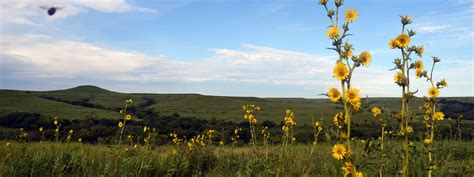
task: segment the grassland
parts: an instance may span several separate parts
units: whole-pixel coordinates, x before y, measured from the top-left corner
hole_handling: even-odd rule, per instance
[[[342,162],[334,160],[331,155],[330,144],[317,144],[315,154],[309,155],[310,145],[292,145],[288,147],[287,151],[283,151],[279,145],[272,145],[268,147],[268,155],[264,146],[258,146],[256,151],[252,146],[232,147],[228,145],[220,146],[208,146],[190,151],[186,148],[169,145],[153,147],[139,146],[135,148],[131,147],[127,152],[124,147],[100,145],[91,145],[75,143],[66,144],[46,143],[12,143],[0,142],[0,173],[4,176],[342,176],[343,172],[340,168]],[[474,142],[442,141],[436,142],[435,157],[437,163],[433,176],[474,176]],[[370,146],[358,141],[354,141],[354,158],[357,164],[362,164],[356,168],[364,172],[365,176],[378,176],[380,164],[384,164],[384,176],[397,176],[400,163],[400,144],[396,141],[385,142],[387,146],[393,148],[380,152],[376,152],[377,142]],[[426,148],[421,144],[417,144],[412,150],[412,165],[411,176],[426,176],[426,170],[429,165],[427,161]],[[175,155],[170,153],[173,149],[178,151]],[[384,153],[385,160],[378,159]]]
[[[0,90],[0,114],[4,114],[17,111],[22,112],[35,112],[49,117],[53,117],[57,116],[61,118],[72,119],[82,119],[90,117],[118,119],[117,108],[122,106],[123,100],[131,98],[138,104],[150,99],[155,102],[139,109],[154,109],[165,115],[176,113],[184,117],[194,117],[202,119],[209,119],[214,118],[221,120],[241,121],[241,106],[247,104],[254,104],[259,105],[264,109],[258,115],[259,121],[270,120],[278,123],[283,118],[285,109],[292,109],[295,113],[299,123],[310,123],[313,117],[319,118],[324,117],[330,118],[342,109],[331,103],[326,99],[282,98],[231,97],[219,96],[210,96],[195,94],[152,94],[120,93],[107,90],[93,86],[79,86],[72,89],[40,92],[34,91]],[[400,110],[400,98],[368,98],[365,105],[376,105],[389,110]],[[77,105],[73,105],[55,100],[45,99],[45,96],[71,102],[73,101],[86,103],[103,107],[101,108],[94,108]],[[370,115],[368,111],[363,111],[355,116],[354,121],[365,121]],[[464,98],[445,98],[449,100],[456,100],[474,104],[474,98],[470,97]],[[416,99],[412,105],[414,110],[418,110],[417,107],[421,103],[422,99]]]

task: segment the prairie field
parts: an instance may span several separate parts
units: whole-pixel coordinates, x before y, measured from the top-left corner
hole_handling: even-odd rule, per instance
[[[310,155],[312,145],[305,144],[291,145],[283,150],[280,145],[259,146],[255,149],[251,146],[241,146],[233,147],[228,145],[218,146],[220,145],[201,147],[190,151],[184,147],[176,147],[171,145],[159,146],[145,146],[131,147],[127,150],[128,146],[119,147],[114,145],[95,145],[75,143],[11,143],[7,146],[3,140],[0,147],[0,171],[3,176],[340,176],[344,175],[340,168],[340,161],[334,161],[330,154],[332,144],[323,143],[317,144],[312,155]],[[437,153],[435,157],[437,164],[433,176],[474,176],[474,142],[446,141],[440,141],[435,143],[433,151]],[[388,141],[385,145],[392,148],[382,151],[377,150],[377,141],[368,147],[364,142],[355,141],[354,154],[358,154],[354,158],[359,165],[358,169],[363,170],[367,176],[378,176],[381,163],[386,167],[382,170],[386,176],[398,176],[400,161],[400,143],[396,141]],[[427,148],[418,142],[411,148],[412,160],[411,176],[426,176],[428,163],[427,158]],[[382,155],[386,158],[382,161],[377,158]],[[172,150],[176,150],[176,154],[172,154]]]

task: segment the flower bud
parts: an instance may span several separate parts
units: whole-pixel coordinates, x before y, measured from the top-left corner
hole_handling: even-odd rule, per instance
[[[405,25],[412,23],[412,17],[410,16],[404,15],[406,16],[400,16],[401,18],[401,22],[404,26]]]
[[[438,57],[434,56],[432,57],[434,62],[437,63],[435,62],[440,62],[441,61]]]
[[[411,37],[417,34],[416,33],[416,32],[412,30],[408,30],[408,35]]]
[[[343,0],[335,0],[335,3],[336,7],[340,7],[343,3]]]
[[[347,22],[346,24],[343,24],[342,27],[344,31],[348,31],[349,29]]]
[[[327,16],[331,18],[333,18],[331,17],[335,15],[335,11],[334,10],[330,10],[327,12]]]

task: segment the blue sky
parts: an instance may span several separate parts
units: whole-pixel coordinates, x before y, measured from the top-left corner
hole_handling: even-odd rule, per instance
[[[143,1],[109,0],[87,1],[83,0],[55,1],[26,0],[22,1],[2,1],[2,12],[0,18],[0,37],[1,41],[0,60],[0,88],[7,89],[38,90],[62,89],[84,84],[95,85],[108,89],[125,92],[176,93],[198,93],[212,95],[276,97],[300,97],[313,98],[326,91],[329,87],[339,85],[331,76],[332,66],[335,60],[335,52],[325,49],[331,44],[325,36],[325,30],[329,23],[324,10],[316,1],[264,0],[182,0],[155,0]],[[392,66],[391,61],[400,55],[398,51],[389,49],[386,42],[400,33],[399,15],[412,15],[415,22],[407,27],[418,32],[412,40],[412,44],[424,44],[426,48],[423,60],[426,66],[431,66],[431,56],[438,56],[443,60],[433,75],[438,80],[446,78],[450,86],[441,92],[441,96],[474,96],[473,27],[474,6],[471,0],[393,0],[389,1],[369,0],[362,1],[346,0],[343,8],[353,8],[358,10],[360,17],[351,27],[350,42],[354,44],[356,54],[365,50],[373,52],[373,63],[368,67],[356,71],[353,85],[362,89],[362,94],[375,97],[399,95],[399,88],[392,81],[394,71],[388,71]],[[51,18],[37,6],[60,6],[64,8]],[[429,83],[416,79],[412,84],[421,91],[418,96],[424,96]]]

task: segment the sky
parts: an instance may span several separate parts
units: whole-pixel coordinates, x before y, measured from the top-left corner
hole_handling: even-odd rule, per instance
[[[112,0],[2,0],[0,16],[0,89],[39,90],[50,90],[65,89],[81,85],[93,85],[115,91],[133,93],[196,93],[210,95],[270,97],[293,97],[318,98],[331,87],[340,87],[340,83],[332,77],[332,68],[337,58],[336,53],[326,48],[332,45],[324,33],[330,24],[323,6],[312,0]],[[433,76],[435,80],[446,79],[450,86],[440,91],[440,96],[474,96],[474,8],[472,0],[345,0],[342,9],[353,8],[359,12],[359,18],[351,24],[349,42],[354,44],[355,54],[368,50],[373,54],[373,62],[367,67],[358,68],[353,75],[352,86],[360,89],[363,96],[374,97],[399,97],[401,90],[393,81],[393,59],[401,56],[400,51],[389,49],[387,42],[401,32],[400,14],[413,16],[413,23],[406,28],[415,30],[418,34],[412,37],[411,44],[425,45],[425,53],[422,59],[428,69],[432,64],[431,56],[438,56],[442,61],[437,65]],[[424,96],[429,85],[425,79],[412,79],[412,90],[419,90],[417,96]],[[54,16],[48,16],[40,6],[52,6],[63,7]],[[330,2],[330,9],[335,6]]]

